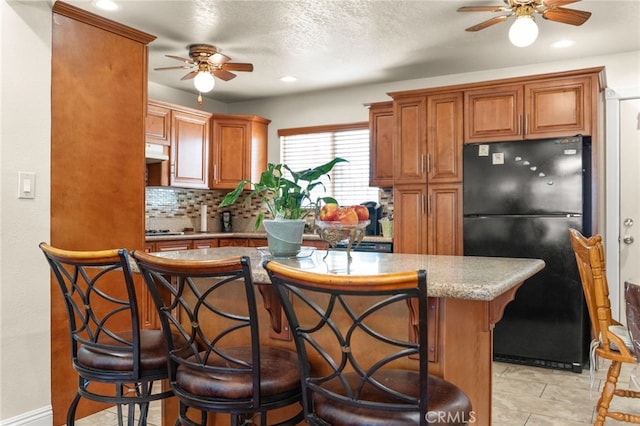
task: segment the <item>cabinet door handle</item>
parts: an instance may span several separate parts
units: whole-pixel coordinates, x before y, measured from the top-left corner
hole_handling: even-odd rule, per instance
[[[173,160],[171,163],[170,170],[170,174],[173,176],[175,176],[175,163]]]
[[[521,114],[519,116],[518,114],[517,133],[518,135],[522,134],[522,122],[523,118]]]
[[[216,183],[218,179],[217,172],[217,165],[214,164],[213,169],[213,176],[215,182],[216,180]]]
[[[423,196],[423,207],[422,205],[423,215],[425,212],[424,205],[424,201],[426,197],[426,203],[427,205],[426,212],[429,216],[431,213],[431,196],[430,194],[426,196]]]
[[[527,114],[525,115],[524,130],[524,135],[528,134],[528,130],[529,114]]]
[[[428,153],[424,156],[426,156],[426,172],[427,174],[431,172],[430,158],[430,154]]]

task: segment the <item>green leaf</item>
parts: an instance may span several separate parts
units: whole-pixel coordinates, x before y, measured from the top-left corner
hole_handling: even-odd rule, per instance
[[[219,207],[225,207],[234,204],[242,193],[245,185],[251,181],[245,180],[241,180],[243,181],[239,182],[235,189],[227,194],[219,205]]]

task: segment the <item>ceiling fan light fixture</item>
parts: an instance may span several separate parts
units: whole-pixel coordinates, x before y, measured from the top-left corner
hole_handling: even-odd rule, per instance
[[[509,33],[509,38],[512,44],[518,47],[526,47],[534,43],[538,35],[538,28],[534,21],[532,16],[525,15],[518,16],[510,28]]]
[[[211,91],[215,85],[215,81],[214,77],[210,72],[206,71],[199,71],[197,75],[195,76],[194,81],[194,85],[197,90],[202,93],[206,93]]]

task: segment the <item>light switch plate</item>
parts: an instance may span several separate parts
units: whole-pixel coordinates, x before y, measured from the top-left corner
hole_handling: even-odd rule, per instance
[[[18,172],[18,199],[31,199],[35,198],[35,178],[36,176],[34,172]]]

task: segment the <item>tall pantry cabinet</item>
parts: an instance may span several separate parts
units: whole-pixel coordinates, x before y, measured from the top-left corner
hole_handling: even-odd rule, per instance
[[[393,102],[396,121],[396,137],[394,145],[394,251],[400,253],[414,253],[450,255],[462,254],[462,179],[463,97],[461,92],[421,95],[396,95]]]
[[[144,249],[144,128],[147,93],[147,46],[155,37],[86,12],[61,2],[53,4],[52,21],[51,132],[51,244],[65,249],[88,250],[111,248]],[[51,284],[51,366],[53,426],[64,425],[67,409],[75,394],[77,386],[76,374],[71,366],[67,317],[61,295],[56,283]],[[83,399],[78,408],[77,417],[83,417],[103,409],[104,405]],[[141,287],[142,281],[137,279],[136,283]]]

